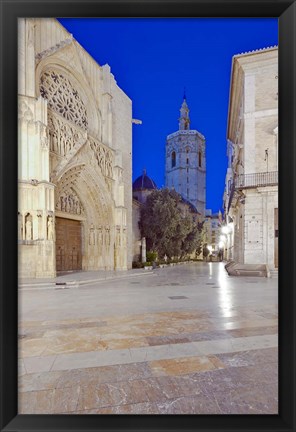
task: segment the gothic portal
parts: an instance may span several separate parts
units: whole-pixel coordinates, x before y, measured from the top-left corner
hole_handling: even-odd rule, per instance
[[[54,277],[57,271],[110,269],[126,269],[131,267],[132,255],[131,214],[131,144],[132,106],[131,101],[117,85],[108,65],[100,66],[90,56],[55,19],[19,19],[19,200],[18,223],[19,253],[19,276],[24,277]]]
[[[206,182],[206,167],[205,144],[205,138],[199,131],[190,129],[189,109],[186,100],[185,94],[180,111],[179,126],[179,130],[167,136],[166,147],[166,162],[165,177],[166,187],[173,188],[192,204],[204,218],[205,212]]]

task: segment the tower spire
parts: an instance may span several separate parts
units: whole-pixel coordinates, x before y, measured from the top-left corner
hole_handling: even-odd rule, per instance
[[[184,91],[183,102],[181,106],[180,112],[179,125],[179,130],[188,130],[190,129],[190,125],[189,110],[186,99],[186,95],[185,88],[184,86]]]

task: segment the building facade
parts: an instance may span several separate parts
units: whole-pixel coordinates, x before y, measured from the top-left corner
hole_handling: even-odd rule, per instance
[[[228,226],[227,252],[229,260],[246,265],[266,265],[269,270],[277,269],[278,265],[278,49],[276,47],[233,56],[228,119],[227,143],[228,165],[224,197],[225,218]]]
[[[220,240],[221,234],[221,216],[220,212],[213,213],[211,209],[206,209],[205,217],[203,227],[203,244],[206,244],[208,248],[211,253],[218,254],[221,244],[220,246],[221,238]]]
[[[183,101],[180,111],[179,126],[179,130],[167,136],[166,145],[165,183],[168,188],[173,188],[184,198],[193,204],[203,218],[205,214],[206,190],[206,165],[205,142],[205,138],[201,133],[196,130],[190,129],[190,123],[189,110],[185,95]]]
[[[54,277],[57,271],[111,269],[124,269],[132,267],[132,189],[131,184],[132,102],[117,85],[108,65],[100,66],[79,44],[56,19],[19,19],[19,63],[18,67],[19,139],[18,148],[19,188],[18,230],[19,252],[19,277]]]

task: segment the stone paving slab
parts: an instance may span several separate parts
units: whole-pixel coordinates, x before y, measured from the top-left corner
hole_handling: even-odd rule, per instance
[[[127,278],[135,276],[140,276],[150,274],[154,272],[147,270],[140,270],[132,269],[134,270],[120,271],[85,271],[62,273],[54,278],[27,278],[19,279],[18,287],[20,288],[52,286],[61,286],[65,284],[69,286],[73,285],[77,285],[77,286],[96,282],[116,279]]]

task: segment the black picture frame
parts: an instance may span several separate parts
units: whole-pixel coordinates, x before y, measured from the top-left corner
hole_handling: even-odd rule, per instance
[[[276,431],[287,432],[296,430],[295,399],[295,322],[296,305],[295,300],[295,269],[296,265],[295,254],[296,233],[295,229],[296,143],[295,125],[296,115],[295,105],[296,97],[296,3],[290,0],[162,0],[158,1],[136,0],[104,0],[62,0],[42,1],[0,0],[1,60],[1,94],[0,119],[1,143],[0,149],[1,177],[0,209],[1,213],[0,227],[1,245],[0,253],[1,303],[1,431],[119,431],[123,430],[138,431]],[[218,415],[214,416],[196,415],[165,415],[155,416],[141,415],[89,416],[69,415],[17,415],[17,320],[18,316],[17,299],[17,124],[17,17],[66,17],[266,17],[279,17],[279,208],[280,235],[279,240],[279,372],[279,415]]]

